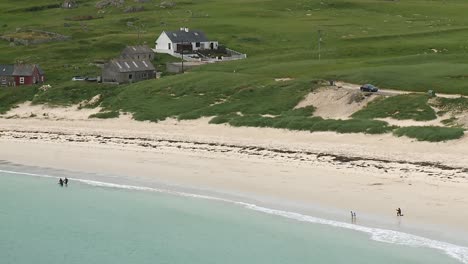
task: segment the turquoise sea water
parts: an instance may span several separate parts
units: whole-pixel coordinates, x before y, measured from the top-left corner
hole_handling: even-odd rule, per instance
[[[181,194],[156,192],[150,189],[115,185],[89,181],[71,181],[69,187],[58,187],[55,178],[43,178],[0,172],[0,264],[41,263],[197,263],[341,263],[468,263],[466,248],[389,231],[368,228],[264,208],[246,204]],[[402,245],[402,240],[407,239],[406,245]]]

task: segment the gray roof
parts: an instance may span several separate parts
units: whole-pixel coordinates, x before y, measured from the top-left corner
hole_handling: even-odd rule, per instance
[[[186,29],[188,30],[180,29],[182,30],[174,31],[165,31],[166,34],[173,43],[192,42],[207,42],[208,40],[203,32],[198,30],[192,30]]]
[[[31,76],[33,73],[35,66],[36,65],[30,64],[17,64],[14,66],[14,70],[12,75],[17,76]]]
[[[44,74],[43,70],[38,66],[40,65],[32,64],[14,64],[16,65],[10,64],[12,65],[0,65],[0,75],[7,76],[32,76],[34,71],[34,68],[38,68],[39,74],[44,75]]]
[[[133,72],[155,70],[155,68],[152,63],[146,60],[142,60],[122,59],[114,59],[107,64],[111,66],[119,72],[123,73],[124,72]]]
[[[39,65],[36,65],[36,66],[38,70],[40,75],[44,75],[44,71],[42,69]]]
[[[127,46],[122,52],[122,54],[134,54],[149,53],[153,53],[153,51],[146,45],[139,45],[137,46]]]
[[[0,64],[0,76],[11,76],[13,73],[14,69],[14,65],[10,64],[12,65],[6,65]]]

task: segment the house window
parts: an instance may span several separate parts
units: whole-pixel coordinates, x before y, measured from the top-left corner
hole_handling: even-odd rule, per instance
[[[199,48],[200,48],[201,45],[200,42],[196,42],[196,47]]]
[[[171,43],[168,43],[168,49],[171,50]]]
[[[24,77],[20,77],[19,80],[20,84],[24,84],[25,82],[25,81]]]
[[[129,74],[129,79],[132,80],[133,76],[132,74]]]

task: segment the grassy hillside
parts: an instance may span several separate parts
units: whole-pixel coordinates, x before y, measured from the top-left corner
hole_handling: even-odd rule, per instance
[[[193,0],[175,0],[175,7],[161,8],[159,0],[152,0],[142,4],[127,0],[124,7],[95,8],[96,0],[79,0],[80,8],[68,10],[57,8],[58,0],[2,0],[0,4],[0,35],[10,35],[21,29],[36,29],[50,31],[73,37],[69,41],[27,46],[11,46],[7,41],[0,41],[0,63],[12,63],[18,60],[41,64],[53,89],[38,94],[33,101],[38,103],[71,104],[102,94],[102,104],[113,113],[118,110],[133,112],[136,119],[157,121],[167,117],[192,118],[203,116],[218,116],[232,124],[244,124],[246,117],[253,116],[257,121],[267,114],[280,118],[308,92],[317,86],[317,80],[330,78],[357,83],[372,83],[382,87],[416,91],[434,90],[438,93],[452,93],[468,95],[468,85],[465,79],[468,75],[468,17],[466,13],[468,2],[461,0],[431,1],[423,0],[388,1],[382,0],[302,0],[294,1],[272,0],[215,0],[211,1]],[[231,48],[248,54],[247,60],[203,66],[185,74],[119,87],[83,83],[77,84],[69,81],[73,75],[97,75],[101,71],[93,62],[115,58],[127,44],[146,43],[153,47],[156,37],[164,30],[172,30],[184,27],[204,30],[208,36]],[[145,6],[145,12],[125,13],[124,8],[132,5]],[[273,79],[289,76],[293,81],[278,83]],[[318,50],[318,30],[322,35],[320,61]],[[3,101],[3,110],[19,100]],[[322,122],[319,130],[334,130]],[[156,65],[169,58],[157,57]],[[427,120],[434,114],[427,108]],[[140,28],[141,36],[139,40],[136,28]],[[413,102],[425,104],[423,98]],[[243,120],[234,115],[243,114]],[[386,127],[374,131],[387,131]],[[28,92],[24,99],[31,98]],[[80,20],[87,17],[95,19]]]
[[[417,91],[433,89],[438,92],[468,94],[465,78],[468,73],[468,43],[465,38],[468,31],[468,18],[465,14],[468,2],[461,0],[433,1],[419,0],[394,1],[374,0],[302,0],[298,1],[264,0],[208,1],[192,0],[176,1],[175,8],[160,8],[157,0],[142,4],[127,0],[127,5],[144,5],[147,11],[135,13],[124,13],[122,8],[95,9],[96,0],[82,0],[78,9],[66,10],[52,7],[61,1],[55,0],[5,0],[0,3],[1,22],[0,34],[14,33],[17,29],[38,29],[56,32],[73,37],[71,41],[29,46],[10,47],[6,41],[0,41],[0,63],[8,63],[19,59],[39,63],[44,67],[52,83],[60,83],[77,74],[97,73],[99,69],[89,64],[94,61],[112,58],[127,44],[139,43],[137,31],[134,26],[142,26],[141,41],[152,45],[160,32],[185,26],[204,30],[209,37],[249,55],[249,60],[219,65],[212,65],[200,68],[197,72],[208,72],[213,75],[236,72],[249,75],[253,80],[262,77],[323,78],[332,77],[352,82],[369,82],[385,87]],[[322,30],[322,59],[318,61],[318,30]],[[98,19],[80,21],[73,20],[86,16],[92,16]]]

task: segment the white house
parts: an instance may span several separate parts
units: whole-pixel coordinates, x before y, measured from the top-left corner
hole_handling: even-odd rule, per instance
[[[203,32],[198,30],[190,30],[187,28],[181,28],[177,31],[163,31],[156,41],[155,44],[155,52],[160,53],[165,53],[173,55],[176,53],[193,53],[198,50],[217,50],[219,45],[217,41],[209,41]]]

